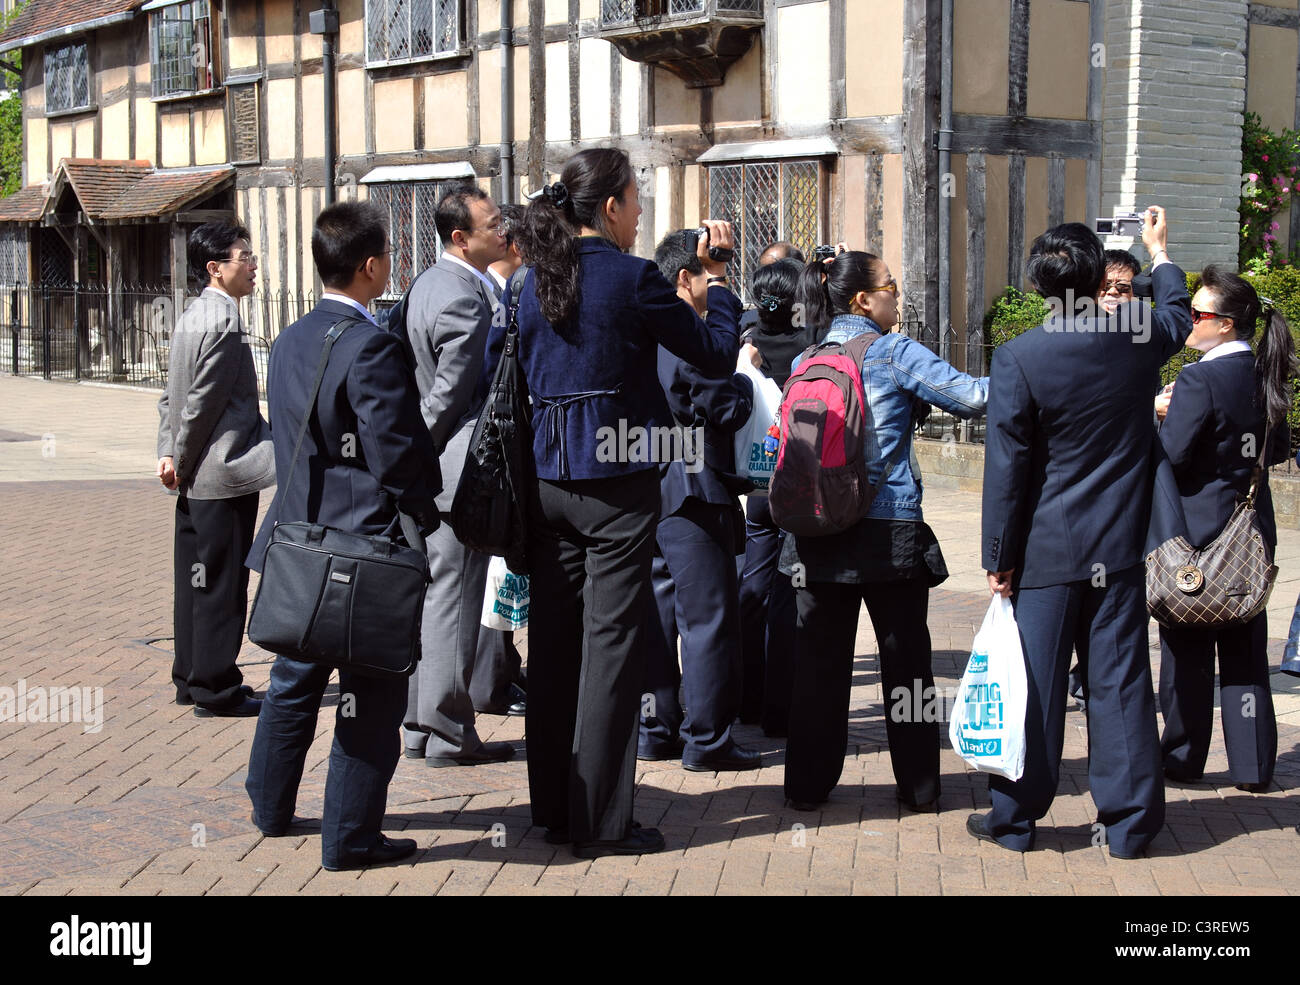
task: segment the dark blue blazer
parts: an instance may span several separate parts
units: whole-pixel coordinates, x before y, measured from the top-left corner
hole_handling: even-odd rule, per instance
[[[535,290],[535,271],[528,269],[519,304],[520,357],[533,405],[534,452],[538,477],[546,480],[602,478],[658,467],[656,462],[600,461],[601,429],[618,429],[621,419],[625,433],[635,427],[669,427],[672,421],[657,374],[657,351],[660,344],[706,373],[722,378],[732,370],[739,349],[736,328],[741,302],[727,289],[717,286],[708,289],[708,325],[676,293],[653,263],[622,252],[603,238],[585,236],[579,240],[579,298],[576,313],[565,326],[554,326],[543,317]],[[506,329],[505,318],[494,318],[482,375],[490,381],[498,363]]]
[[[738,373],[723,379],[710,377],[661,347],[658,359],[658,374],[673,418],[685,428],[698,429],[703,438],[703,448],[693,448],[696,462],[675,461],[661,467],[661,512],[664,517],[674,514],[689,497],[715,505],[739,506],[736,496],[753,486],[737,477],[734,450],[735,433],[747,422],[753,408],[753,385],[749,378]]]
[[[993,356],[990,377],[982,511],[982,565],[989,571],[1015,570],[1021,587],[1040,587],[1092,579],[1104,571],[1116,572],[1142,562],[1152,491],[1151,454],[1155,435],[1152,401],[1159,388],[1159,368],[1181,348],[1192,326],[1183,270],[1168,262],[1153,270],[1154,312],[1141,300],[1128,303],[1108,318],[1080,317],[1050,321],[997,348]]]
[[[311,521],[357,534],[378,535],[394,525],[396,503],[425,528],[437,514],[435,498],[441,487],[438,460],[428,428],[422,419],[415,382],[398,337],[362,319],[354,308],[326,299],[279,335],[271,350],[268,369],[268,401],[278,481],[276,493],[247,559],[248,567],[260,570],[275,522]],[[289,475],[294,442],[302,422],[326,333],[343,319],[351,322],[333,346],[315,405],[317,413],[305,435],[290,487],[284,484]]]
[[[1220,533],[1240,500],[1245,499],[1265,436],[1265,417],[1255,398],[1255,357],[1248,351],[1187,365],[1178,376],[1165,420],[1160,429],[1160,439],[1174,471],[1186,523],[1188,540],[1193,546],[1204,547]],[[1257,522],[1270,549],[1276,547],[1276,525],[1266,470],[1256,497]],[[1289,456],[1289,432],[1285,424],[1273,431],[1267,465],[1283,461]]]

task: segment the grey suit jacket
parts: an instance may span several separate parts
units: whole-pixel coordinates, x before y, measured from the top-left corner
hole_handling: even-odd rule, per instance
[[[482,406],[474,401],[496,299],[485,283],[472,272],[445,256],[413,283],[408,303],[407,331],[415,357],[415,374],[422,415],[438,453],[444,486],[437,500],[438,509],[449,512],[466,454],[471,434]]]
[[[184,311],[173,332],[166,389],[158,404],[160,420],[157,445],[159,457],[173,456],[180,492],[194,499],[222,499],[245,495],[275,483],[274,455],[269,426],[260,414],[255,369],[250,348],[245,342],[237,303],[221,291],[209,287]]]

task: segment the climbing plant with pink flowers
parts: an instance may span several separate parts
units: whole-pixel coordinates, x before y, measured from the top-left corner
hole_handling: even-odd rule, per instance
[[[1256,113],[1246,113],[1243,129],[1242,162],[1242,192],[1239,210],[1241,225],[1240,232],[1239,263],[1242,270],[1266,270],[1273,266],[1290,262],[1292,258],[1279,253],[1280,213],[1290,206],[1300,172],[1300,133],[1288,129],[1276,134],[1264,126]],[[1300,244],[1291,244],[1292,256],[1299,251]]]

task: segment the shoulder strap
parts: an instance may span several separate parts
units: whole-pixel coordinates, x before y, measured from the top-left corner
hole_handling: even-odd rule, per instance
[[[297,463],[301,447],[312,415],[331,351],[335,342],[356,319],[348,318],[335,323],[327,333],[312,385],[311,392],[297,436],[292,454],[290,470],[284,482],[284,489],[289,488]]]
[[[1266,463],[1272,431],[1272,424],[1267,422],[1263,444],[1260,454],[1252,474],[1251,482],[1245,502],[1248,508],[1253,509],[1259,484],[1266,468]]]

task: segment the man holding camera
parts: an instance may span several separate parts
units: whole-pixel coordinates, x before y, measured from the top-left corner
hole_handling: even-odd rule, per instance
[[[967,819],[971,835],[1022,852],[1033,848],[1036,821],[1047,813],[1056,792],[1063,746],[1067,672],[1071,651],[1077,648],[1088,697],[1090,790],[1098,812],[1099,828],[1113,858],[1138,858],[1164,825],[1164,787],[1149,663],[1143,558],[1154,433],[1150,402],[1159,388],[1159,368],[1180,349],[1192,326],[1183,272],[1168,260],[1165,211],[1153,206],[1141,235],[1153,259],[1154,313],[1141,301],[1067,317],[1064,324],[1037,327],[995,350],[991,370],[983,495],[983,560],[992,592],[1013,599],[1028,677],[1024,771],[1018,781],[990,776],[991,812]],[[1089,227],[1071,222],[1048,230],[1033,243],[1027,273],[1035,289],[1054,307],[1072,308],[1072,298],[1095,299],[1107,268],[1101,242]]]
[[[654,702],[644,702],[637,757],[646,761],[682,757],[684,768],[694,771],[757,769],[761,754],[735,743],[730,730],[739,710],[741,665],[738,586],[735,555],[743,537],[743,519],[736,494],[750,487],[735,474],[734,433],[747,422],[753,406],[753,386],[741,372],[743,364],[759,365],[758,351],[746,343],[738,354],[736,374],[724,379],[711,378],[660,346],[658,353],[658,374],[676,424],[703,434],[703,440],[683,444],[703,459],[661,464],[661,514],[651,572],[657,612],[650,613],[647,689]],[[667,280],[702,319],[706,312],[710,279],[698,255],[694,231],[677,231],[666,236],[656,250],[655,261]],[[734,326],[740,303],[728,292],[725,315]],[[675,642],[680,632],[682,673],[678,674]],[[678,685],[684,680],[686,711],[678,701]],[[715,304],[721,302],[721,292],[714,292]]]

